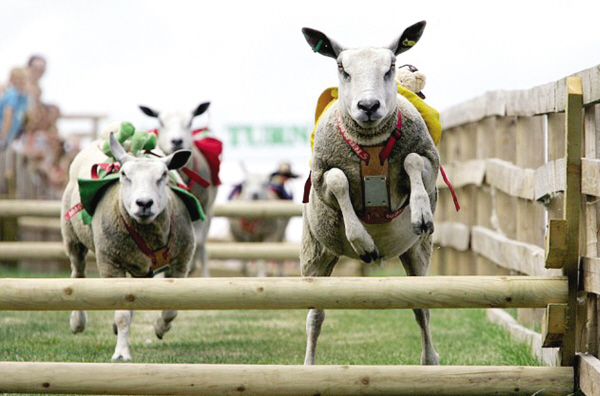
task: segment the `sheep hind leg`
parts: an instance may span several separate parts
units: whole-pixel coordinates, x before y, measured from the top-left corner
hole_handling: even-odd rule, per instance
[[[430,234],[423,234],[421,237],[407,252],[399,257],[408,276],[425,276],[428,272],[432,250],[432,242]],[[430,314],[428,309],[413,309],[416,321],[420,328],[421,332],[422,349],[421,364],[426,365],[439,365],[439,356],[434,347],[429,322]]]
[[[77,243],[72,243],[67,245],[67,253],[69,257],[71,265],[71,278],[85,278],[86,276],[85,270],[86,266],[85,255],[86,257],[87,249],[83,244]],[[76,334],[84,331],[87,323],[87,311],[79,310],[77,311],[72,311],[70,317],[70,328],[73,334]]]
[[[306,221],[304,221],[304,229],[302,239],[302,244],[300,256],[302,277],[324,276],[330,276],[339,257],[328,252],[322,247],[320,243],[313,238]],[[306,326],[307,342],[304,365],[315,365],[316,348],[317,342],[325,316],[325,310],[313,308],[308,311]]]

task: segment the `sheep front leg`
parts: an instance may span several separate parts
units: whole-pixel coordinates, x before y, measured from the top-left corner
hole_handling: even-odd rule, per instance
[[[170,330],[172,325],[172,321],[177,317],[178,311],[176,310],[163,310],[161,314],[157,319],[154,324],[155,333],[158,339],[163,340],[164,334]],[[186,277],[187,273],[186,271],[174,271],[172,269],[167,277],[180,278]],[[164,272],[156,276],[159,277],[165,277]]]
[[[431,180],[433,180],[431,163],[416,153],[410,153],[406,158],[404,162],[404,167],[410,179],[410,191],[409,205],[411,212],[411,223],[415,234],[420,235],[425,232],[430,234],[434,232],[433,217],[429,197],[424,184],[424,176],[427,184],[431,184]]]
[[[356,214],[351,202],[349,192],[349,183],[345,174],[339,168],[332,168],[324,174],[324,182],[326,190],[333,194],[339,205],[344,221],[346,237],[350,244],[361,260],[367,263],[375,261],[379,258],[379,252],[372,238],[361,223]]]

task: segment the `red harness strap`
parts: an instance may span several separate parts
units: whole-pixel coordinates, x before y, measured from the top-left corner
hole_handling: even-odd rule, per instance
[[[337,119],[338,125],[344,139],[361,160],[365,161],[367,166],[369,165],[370,155],[361,147],[349,137],[343,124],[340,112],[338,110],[337,115]],[[398,110],[397,123],[395,128],[382,151],[380,152],[379,157],[382,165],[386,159],[388,159],[395,144],[400,137],[401,123],[401,115]],[[460,211],[460,206],[456,194],[441,165],[440,166],[440,172],[444,181],[448,187],[452,196],[456,211]],[[399,209],[400,213],[397,213],[394,217],[398,216],[407,204]],[[308,195],[305,190],[305,197],[309,196]]]
[[[141,252],[151,259],[152,262],[151,271],[150,271],[153,275],[166,270],[171,260],[170,248],[172,241],[172,228],[173,220],[171,217],[171,223],[167,245],[154,251],[144,240],[134,228],[129,224],[125,218],[121,215],[122,222]]]
[[[385,145],[383,146],[375,146],[364,149],[349,137],[343,122],[340,111],[336,113],[338,126],[344,139],[359,158],[365,163],[361,165],[361,176],[380,175],[387,177],[389,172],[387,161],[391,153],[394,146],[399,139],[401,135],[402,120],[400,111],[397,112],[397,122],[393,132]],[[407,206],[408,200],[393,212],[389,206],[369,206],[365,205],[364,213],[359,218],[364,222],[368,224],[380,224],[389,222],[400,215]],[[379,164],[370,163],[371,154],[375,155],[376,151],[381,147],[382,148],[378,155],[379,159]],[[387,194],[389,203],[389,185],[386,184]],[[366,187],[363,181],[363,189]],[[368,151],[372,151],[370,155]]]

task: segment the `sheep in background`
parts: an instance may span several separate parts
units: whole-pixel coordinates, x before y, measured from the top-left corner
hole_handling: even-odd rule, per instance
[[[279,165],[277,170],[270,175],[250,173],[242,165],[242,169],[246,179],[241,183],[235,186],[229,196],[229,200],[247,201],[268,200],[292,200],[293,196],[285,189],[285,184],[289,179],[299,177],[291,171],[290,163],[284,162]],[[252,218],[236,217],[238,218],[229,218],[230,231],[233,239],[239,242],[283,242],[290,217]],[[261,277],[267,276],[265,260],[257,260],[257,275]],[[247,263],[245,259],[242,263],[242,271],[244,275],[248,275]],[[280,274],[283,273],[283,261],[280,266]]]
[[[165,157],[136,157],[124,151],[111,130],[109,137],[109,146],[113,156],[118,162],[106,162],[108,158],[102,150],[101,141],[94,142],[76,156],[69,170],[69,181],[63,195],[61,225],[63,240],[71,265],[71,278],[85,278],[85,257],[88,250],[95,252],[99,274],[104,278],[125,277],[127,273],[135,277],[147,277],[158,271],[166,271],[166,277],[186,277],[195,247],[192,220],[202,219],[202,211],[194,197],[183,191],[176,192],[168,186],[169,170],[181,168],[188,160],[191,154],[188,150],[181,150]],[[133,311],[127,310],[116,310],[114,318],[114,327],[117,333],[117,342],[112,360],[131,360],[128,337]],[[168,331],[177,314],[177,310],[164,310],[153,326],[159,340]],[[85,311],[72,311],[69,325],[74,334],[85,330],[87,319]],[[101,168],[110,174],[102,179],[107,182],[94,195],[85,185]],[[120,167],[120,173],[110,172]]]
[[[421,36],[426,22],[420,22],[410,27],[388,48],[367,48],[346,49],[319,31],[303,28],[303,34],[313,50],[336,60],[339,74],[339,99],[332,102],[321,116],[316,128],[311,169],[311,184],[308,203],[303,210],[304,225],[300,253],[302,276],[330,276],[340,255],[368,262],[377,262],[399,256],[408,276],[423,276],[427,274],[432,250],[433,214],[437,198],[436,182],[439,166],[439,156],[424,119],[416,108],[403,96],[397,94],[395,56],[413,47]],[[429,327],[429,311],[417,308],[414,312],[422,334],[422,364],[439,364],[439,357],[434,348]],[[322,309],[310,309],[307,318],[307,343],[305,364],[314,364],[317,339],[325,316]]]
[[[191,150],[192,155],[186,166],[182,167],[179,171],[181,177],[192,193],[200,202],[205,213],[206,218],[204,222],[198,222],[194,223],[196,239],[196,249],[190,272],[195,270],[198,262],[200,262],[200,271],[202,276],[206,277],[210,276],[207,253],[205,246],[213,214],[213,207],[220,182],[219,178],[220,158],[222,147],[221,142],[208,134],[206,129],[192,131],[191,127],[193,119],[207,111],[210,105],[209,101],[201,104],[192,112],[159,112],[145,106],[138,106],[146,115],[157,118],[159,122],[159,127],[156,131],[158,135],[158,145],[167,155],[181,149]]]

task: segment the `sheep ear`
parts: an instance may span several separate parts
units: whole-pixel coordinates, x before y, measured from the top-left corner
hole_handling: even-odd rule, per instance
[[[405,29],[405,30],[397,41],[396,41],[389,47],[392,52],[397,55],[406,51],[413,47],[419,40],[422,35],[426,25],[426,21],[421,21]]]
[[[109,143],[111,152],[114,158],[120,162],[122,164],[130,157],[115,137],[115,133],[111,132],[109,134]]]
[[[209,108],[210,104],[210,102],[206,102],[201,104],[192,112],[193,118],[202,114]]]
[[[140,105],[139,108],[148,116],[157,118],[159,115],[159,113],[147,107],[143,106]]]
[[[304,36],[306,40],[313,50],[315,52],[317,52],[325,56],[330,57],[336,59],[343,50],[343,49],[339,44],[334,41],[330,39],[323,33],[317,30],[312,29],[308,28],[303,28],[302,31]]]
[[[188,161],[192,154],[190,150],[179,150],[164,158],[163,159],[169,170],[173,170],[182,168]]]

